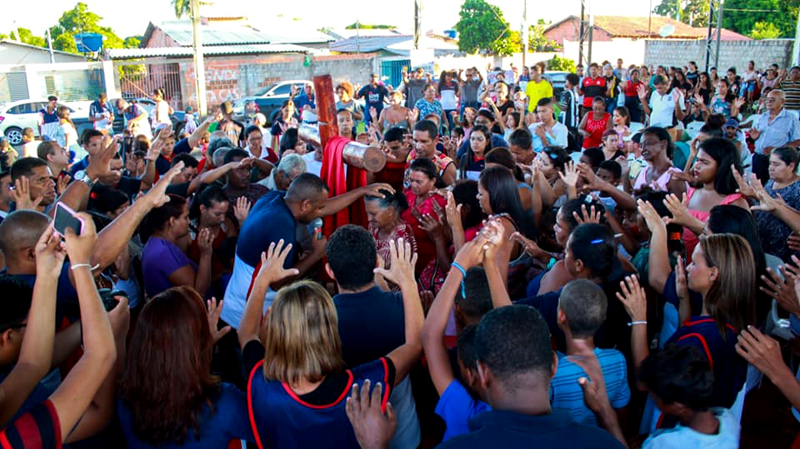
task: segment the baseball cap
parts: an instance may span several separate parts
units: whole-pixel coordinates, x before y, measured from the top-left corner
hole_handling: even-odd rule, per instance
[[[738,128],[739,127],[739,123],[737,119],[733,118],[729,118],[725,123],[724,127],[726,128],[730,127],[734,128]]]

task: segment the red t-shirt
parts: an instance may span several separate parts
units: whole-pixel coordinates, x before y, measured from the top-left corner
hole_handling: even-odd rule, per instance
[[[594,98],[598,96],[600,97],[604,97],[607,89],[606,79],[601,76],[596,78],[587,77],[583,79],[582,88],[584,95],[583,106],[587,108],[591,108]]]

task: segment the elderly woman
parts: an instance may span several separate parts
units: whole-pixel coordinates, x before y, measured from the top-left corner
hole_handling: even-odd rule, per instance
[[[384,196],[365,196],[365,205],[369,226],[369,230],[375,240],[378,254],[387,268],[390,266],[391,256],[390,242],[396,242],[400,237],[410,243],[413,251],[418,251],[413,229],[403,220],[402,215],[408,208],[408,203],[404,194],[400,191],[392,193],[387,190],[379,191]]]
[[[417,265],[417,275],[421,272],[428,263],[435,258],[437,253],[435,242],[421,226],[421,219],[425,216],[431,216],[435,219],[439,218],[437,211],[443,211],[446,204],[445,198],[437,190],[446,186],[437,173],[437,168],[431,160],[423,158],[418,158],[411,162],[409,169],[410,187],[405,193],[409,209],[402,213],[402,217],[413,230],[417,245],[419,258]]]

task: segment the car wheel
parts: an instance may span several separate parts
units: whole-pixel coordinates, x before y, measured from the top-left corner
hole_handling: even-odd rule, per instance
[[[17,127],[10,127],[5,130],[5,136],[9,143],[14,146],[19,145],[23,143],[23,132],[21,128]]]

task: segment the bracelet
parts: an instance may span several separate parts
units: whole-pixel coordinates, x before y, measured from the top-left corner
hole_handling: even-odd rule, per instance
[[[646,325],[647,323],[647,321],[645,320],[643,321],[633,321],[627,324],[630,327],[637,325]]]
[[[459,271],[460,271],[462,275],[461,286],[461,292],[462,298],[466,298],[465,287],[465,280],[467,275],[466,271],[459,263],[455,262],[453,262],[452,264],[451,262],[451,267],[455,268]]]
[[[89,264],[72,264],[70,267],[71,270],[74,271],[79,268],[81,268],[85,267],[90,269],[90,271],[93,271],[99,268],[99,264],[92,266]]]

